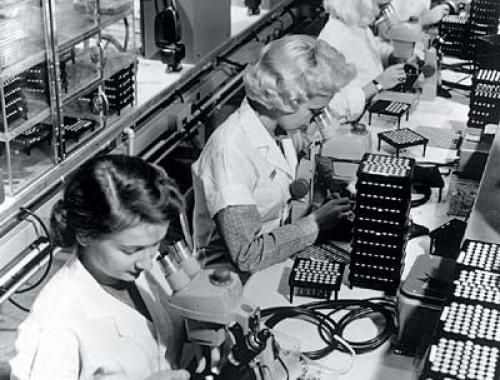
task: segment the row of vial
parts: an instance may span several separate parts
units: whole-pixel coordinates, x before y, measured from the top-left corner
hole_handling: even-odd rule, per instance
[[[500,71],[494,70],[487,70],[481,69],[483,70],[479,70],[479,72],[477,75],[477,79],[480,80],[488,81],[493,82],[499,82],[500,80]]]
[[[475,89],[476,95],[483,96],[493,97],[499,93],[500,91],[500,84],[494,84],[478,83]],[[486,95],[481,95],[482,93],[486,93]],[[490,94],[489,96],[487,95]]]

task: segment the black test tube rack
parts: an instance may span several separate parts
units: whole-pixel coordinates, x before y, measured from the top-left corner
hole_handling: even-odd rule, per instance
[[[468,41],[470,30],[470,23],[468,17],[457,15],[448,15],[443,17],[439,24],[439,35],[443,41],[440,46],[441,52],[445,55],[455,57],[462,59],[468,59]]]
[[[454,283],[436,329],[434,342],[429,351],[424,364],[424,369],[419,379],[454,380],[471,379],[492,380],[500,378],[500,273],[499,244],[474,240],[465,240],[457,259]]]
[[[345,267],[344,263],[329,261],[331,260],[318,260],[302,257],[297,257],[294,262],[289,278],[289,285],[290,289],[289,296],[292,304],[294,295],[317,298],[330,299],[332,292],[334,293],[334,299],[337,300]]]
[[[135,82],[134,75],[135,65],[131,63],[131,65],[119,71],[105,81],[105,94],[109,103],[109,109],[115,111],[116,111],[119,116],[122,109],[129,105],[133,105],[135,94]]]
[[[358,170],[357,190],[349,280],[351,286],[382,290],[389,294],[394,294],[399,286],[403,264],[409,220],[409,214],[411,199],[412,177],[415,164],[414,159],[377,154],[365,154]]]
[[[492,123],[497,124],[500,120],[500,114],[499,110],[500,104],[500,70],[490,69],[477,69],[473,77],[468,118],[468,127],[484,128],[486,124]]]
[[[0,111],[5,112],[7,123],[9,124],[20,118],[27,118],[28,108],[23,88],[24,86],[24,82],[21,76],[15,76],[8,79],[3,82],[4,99],[5,107],[4,104],[0,103]],[[0,118],[0,130],[5,132],[5,127],[3,122],[3,118]]]

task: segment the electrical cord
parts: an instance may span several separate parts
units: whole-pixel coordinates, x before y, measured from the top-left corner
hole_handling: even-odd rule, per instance
[[[314,351],[304,352],[303,355],[313,360],[319,359],[327,355],[334,350],[334,346],[333,337],[336,333],[337,327],[336,323],[330,318],[321,313],[308,309],[304,305],[300,307],[289,306],[291,307],[278,307],[266,309],[261,312],[261,316],[264,318],[270,314],[270,318],[264,323],[270,328],[272,328],[280,322],[286,319],[292,318],[299,319],[309,322],[317,326],[321,330],[320,335],[327,344],[324,348]]]
[[[336,306],[334,310],[327,315],[330,317],[335,313],[344,310],[351,310],[337,322],[338,328],[337,335],[343,339],[354,349],[357,354],[370,351],[382,345],[392,334],[395,330],[394,313],[395,315],[395,303],[384,298],[361,300],[350,300],[328,301],[311,304],[316,310],[325,309],[330,309]],[[343,333],[348,325],[358,319],[364,318],[372,314],[380,314],[384,317],[386,322],[384,330],[378,335],[372,339],[364,342],[352,342],[343,337]],[[338,349],[344,352],[349,351],[341,346]]]
[[[291,379],[290,378],[289,370],[288,369],[282,358],[279,356],[278,355],[277,359],[280,364],[284,370],[285,371],[286,379],[287,380]]]
[[[443,162],[423,161],[419,161],[417,164],[421,166],[429,166],[446,167],[450,167],[450,168],[458,166],[459,162],[459,159],[455,159],[447,162]]]
[[[387,341],[395,331],[395,315],[396,305],[394,301],[384,298],[375,298],[377,299],[356,300],[321,301],[297,306],[275,307],[262,310],[261,315],[268,327],[272,328],[285,319],[302,319],[317,326],[319,335],[326,345],[318,350],[301,353],[306,357],[313,360],[321,359],[335,350],[356,354],[364,353],[377,348]],[[385,320],[385,325],[381,332],[373,338],[366,341],[350,341],[344,337],[345,329],[355,321],[376,314],[381,314]],[[333,318],[334,314],[341,311],[348,312],[336,322]],[[320,311],[330,311],[325,313]]]
[[[13,298],[8,298],[8,301],[15,306],[21,310],[27,313],[31,312],[29,311],[31,310],[23,306],[17,302],[12,299]]]
[[[16,301],[10,297],[6,299],[16,307],[22,311],[29,313],[30,311],[30,309],[29,309],[24,306],[20,304]],[[4,295],[7,291],[5,287],[0,287],[0,295]]]
[[[415,190],[419,189],[418,193],[422,195],[420,198],[412,199],[410,205],[411,209],[412,208],[418,207],[424,204],[430,199],[432,194],[432,190],[430,186],[415,186]]]
[[[37,214],[30,210],[24,207],[21,207],[20,210],[26,213],[31,216],[39,223],[43,230],[48,240],[49,248],[49,259],[45,271],[41,277],[33,284],[25,288],[16,291],[15,294],[25,293],[32,290],[41,284],[45,280],[49,273],[53,263],[53,244],[51,236],[47,227],[41,218]]]
[[[339,324],[339,336],[343,338],[354,350],[358,354],[368,352],[382,345],[392,335],[395,330],[394,317],[394,310],[390,310],[385,306],[381,306],[375,303],[371,303],[371,305],[366,304],[362,307],[356,308],[340,319]],[[348,325],[358,319],[365,318],[373,314],[380,314],[384,316],[386,322],[383,331],[373,338],[364,342],[358,342],[350,341],[342,336]],[[346,350],[341,346],[342,351]]]

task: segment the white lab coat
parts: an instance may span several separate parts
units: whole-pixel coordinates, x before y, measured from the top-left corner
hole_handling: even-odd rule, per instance
[[[340,119],[345,118],[348,120],[352,120],[359,116],[363,110],[366,102],[365,95],[362,88],[369,83],[384,71],[383,62],[388,57],[392,50],[392,46],[382,41],[373,35],[372,31],[368,27],[362,28],[355,26],[348,26],[343,23],[334,17],[330,17],[318,37],[326,42],[344,55],[348,63],[352,63],[356,68],[357,74],[353,80],[349,83],[338,93],[333,98],[329,105]]]
[[[221,210],[232,205],[256,205],[262,221],[261,234],[266,233],[279,226],[288,215],[290,195],[289,186],[294,179],[297,162],[297,155],[290,139],[285,140],[289,143],[284,146],[286,157],[282,154],[275,140],[266,129],[245,99],[238,110],[214,131],[198,159],[192,166],[193,182],[195,194],[194,230],[197,246],[206,247],[210,242],[219,239],[213,217]]]
[[[342,53],[345,57],[347,62],[352,63],[356,66],[357,71],[357,75],[346,87],[362,87],[382,73],[384,69],[383,63],[392,51],[392,46],[375,37],[369,27],[362,28],[357,26],[348,26],[334,17],[330,17],[318,37],[323,40]]]
[[[51,279],[39,294],[28,317],[20,326],[16,346],[17,354],[11,361],[11,379],[49,380],[103,379],[112,380],[125,379],[136,380],[143,379],[158,371],[171,368],[165,355],[167,348],[173,351],[173,345],[179,344],[180,337],[174,336],[182,325],[174,325],[173,319],[167,311],[168,285],[155,264],[152,270],[141,274],[136,283],[152,318],[152,323],[135,310],[116,299],[105,291],[87,271],[74,254]]]
[[[431,6],[431,0],[392,0],[391,4],[394,8],[399,16],[400,21],[407,21],[413,17],[420,19],[423,15],[429,11]]]

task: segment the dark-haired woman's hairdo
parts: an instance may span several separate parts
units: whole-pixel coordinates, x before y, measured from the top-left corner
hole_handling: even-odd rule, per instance
[[[98,238],[133,227],[141,223],[158,224],[166,223],[176,218],[184,206],[182,196],[175,182],[167,175],[163,169],[136,157],[121,155],[107,155],[93,158],[82,165],[71,177],[64,191],[63,199],[59,200],[53,208],[50,221],[52,233],[56,244],[63,247],[70,247],[75,246],[77,236],[94,238]]]
[[[67,225],[66,210],[64,205],[64,201],[60,198],[53,207],[50,219],[50,230],[52,238],[56,245],[63,246],[67,246],[72,244],[66,244],[65,242],[73,241],[74,237]]]

